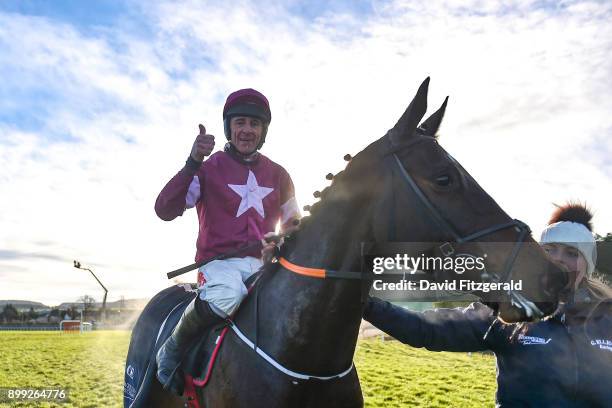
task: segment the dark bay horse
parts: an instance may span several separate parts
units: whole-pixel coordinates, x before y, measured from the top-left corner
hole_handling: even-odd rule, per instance
[[[509,322],[529,320],[550,314],[557,308],[556,302],[535,302],[543,280],[548,282],[546,290],[559,293],[566,283],[564,275],[548,261],[537,245],[523,245],[519,243],[535,243],[525,225],[511,219],[456,161],[438,143],[436,137],[446,106],[446,100],[440,109],[421,123],[426,110],[428,77],[398,122],[386,135],[372,143],[351,160],[344,171],[335,176],[331,186],[321,192],[321,200],[311,208],[311,215],[303,220],[300,230],[287,240],[282,248],[282,258],[295,265],[339,271],[360,271],[361,242],[456,242],[470,236],[486,242],[518,242],[511,250],[493,253],[489,260],[491,269],[501,271],[506,279],[508,273],[525,282],[523,293],[510,293],[507,300],[494,305],[502,319]],[[288,374],[264,359],[230,330],[222,347],[208,385],[197,393],[203,407],[295,407],[363,407],[363,400],[357,371],[352,365],[362,313],[364,281],[349,279],[320,279],[295,273],[277,262],[267,265],[256,290],[258,296],[248,296],[234,321],[241,332],[279,365],[294,372],[323,377],[340,375],[333,379],[302,379]],[[183,401],[164,392],[157,382],[150,398],[151,406],[182,406]]]

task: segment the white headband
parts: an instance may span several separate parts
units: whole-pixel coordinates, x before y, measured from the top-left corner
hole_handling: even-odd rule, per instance
[[[597,253],[596,243],[593,234],[583,224],[566,221],[562,221],[550,225],[542,231],[540,242],[541,244],[554,243],[560,243],[577,249],[583,256],[587,262],[587,275],[591,276],[595,268]]]

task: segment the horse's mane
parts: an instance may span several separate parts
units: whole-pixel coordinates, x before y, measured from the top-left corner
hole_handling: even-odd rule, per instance
[[[332,176],[332,184],[315,193],[315,197],[319,198],[320,200],[311,205],[306,206],[303,208],[311,214],[304,216],[300,219],[300,228],[308,224],[312,223],[317,213],[319,213],[322,207],[328,203],[327,198],[334,192],[338,191],[346,186],[346,170],[343,170]],[[289,239],[290,241],[299,233],[299,229],[293,233]]]

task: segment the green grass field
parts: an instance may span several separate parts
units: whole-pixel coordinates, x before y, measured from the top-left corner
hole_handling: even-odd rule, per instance
[[[99,331],[82,334],[61,334],[57,332],[0,332],[0,387],[31,387],[40,388],[69,387],[70,402],[62,404],[41,403],[37,404],[16,403],[0,405],[10,407],[112,407],[122,407],[124,361],[129,342],[129,331]],[[355,358],[367,407],[475,407],[494,406],[495,374],[494,360],[491,356],[476,354],[469,356],[465,353],[435,353],[408,347],[396,341],[382,341],[378,339],[360,340]]]

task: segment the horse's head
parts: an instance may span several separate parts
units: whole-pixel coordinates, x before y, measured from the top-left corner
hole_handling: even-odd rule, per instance
[[[486,278],[494,282],[507,280],[522,281],[522,290],[505,293],[494,298],[486,293],[478,293],[482,300],[493,306],[502,320],[509,322],[533,320],[549,315],[556,310],[560,293],[567,284],[567,276],[549,260],[531,236],[527,226],[509,217],[457,161],[439,145],[436,136],[443,117],[447,102],[426,120],[421,122],[426,110],[429,77],[422,84],[413,100],[395,126],[383,137],[358,154],[348,165],[342,176],[345,191],[352,196],[351,201],[360,203],[359,217],[370,214],[358,224],[367,225],[368,234],[375,242],[418,242],[449,243],[448,247],[436,248],[438,252],[455,251],[467,242],[476,243],[482,253],[486,253]]]

